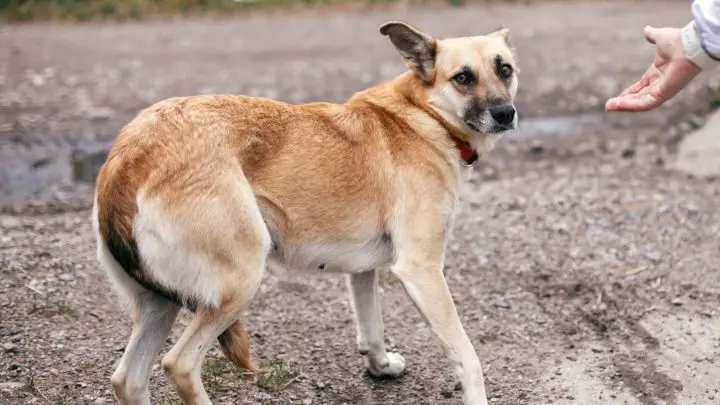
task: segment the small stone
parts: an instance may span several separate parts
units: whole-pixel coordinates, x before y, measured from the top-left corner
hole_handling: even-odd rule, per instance
[[[531,152],[530,153],[538,155],[544,153],[545,149],[544,145],[541,142],[537,141],[533,141],[531,146],[529,150]]]
[[[312,399],[308,398],[307,398],[302,401],[302,405],[311,405],[312,403]]]
[[[106,403],[106,399],[101,397],[98,397],[93,403],[97,405],[104,404]]]
[[[634,157],[636,155],[636,151],[632,149],[628,148],[624,150],[623,151],[621,155],[622,158],[627,159]]]
[[[36,87],[40,87],[44,85],[46,83],[45,78],[40,75],[36,74],[33,74],[31,78],[31,83]]]
[[[676,298],[671,301],[671,303],[672,305],[677,306],[681,306],[683,305],[683,301],[681,299],[677,298]]]
[[[317,382],[316,384],[317,388],[322,389],[324,389],[326,387],[325,383],[321,382]]]
[[[593,348],[591,349],[593,353],[603,353],[603,349],[597,348]]]
[[[646,252],[642,254],[643,256],[644,257],[654,263],[656,263],[660,262],[661,258],[661,257],[660,253],[656,252]]]
[[[4,383],[0,383],[0,391],[14,391],[19,389],[23,387],[25,385],[21,382],[2,382]]]
[[[511,307],[511,305],[507,302],[503,300],[499,300],[492,304],[497,308],[502,309],[510,309]]]
[[[17,352],[17,345],[9,342],[3,344],[3,350],[7,353],[13,353]]]

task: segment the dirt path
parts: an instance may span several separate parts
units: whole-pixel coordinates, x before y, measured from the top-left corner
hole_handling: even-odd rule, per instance
[[[402,66],[392,48],[375,32],[381,21],[402,18],[441,36],[487,31],[503,22],[513,30],[522,63],[520,118],[596,111],[604,100],[641,73],[651,55],[639,34],[643,24],[680,25],[690,16],[684,2],[631,2],[587,3],[370,13],[362,16],[330,15],[324,20],[307,16],[266,19],[97,25],[4,27],[0,39],[0,156],[3,162],[0,191],[40,191],[31,199],[0,201],[0,404],[112,404],[108,381],[129,334],[129,320],[120,315],[103,276],[96,267],[88,218],[89,187],[63,182],[65,174],[33,176],[6,169],[41,162],[34,172],[60,170],[54,161],[67,147],[111,140],[122,122],[149,102],[167,96],[203,92],[242,92],[299,102],[317,99],[341,100],[355,90],[399,72]],[[446,273],[465,326],[484,364],[493,405],[547,404],[710,405],[720,402],[720,211],[720,184],[686,178],[667,169],[679,131],[674,128],[689,112],[705,110],[703,86],[718,75],[699,80],[675,102],[655,114],[606,118],[554,141],[509,140],[469,176],[447,261]],[[218,361],[207,362],[203,378],[216,404],[461,404],[453,372],[437,341],[392,276],[383,277],[381,294],[388,343],[407,358],[409,373],[398,381],[376,381],[365,376],[354,346],[354,327],[342,276],[270,273],[247,318],[258,362],[280,361],[301,374],[278,392]],[[180,403],[157,367],[152,374],[153,403]],[[176,340],[188,315],[183,314],[168,344]],[[27,187],[26,180],[45,179],[41,186]]]

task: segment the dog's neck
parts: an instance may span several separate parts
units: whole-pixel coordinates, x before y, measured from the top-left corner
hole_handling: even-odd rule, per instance
[[[468,165],[474,163],[479,157],[478,153],[474,150],[470,144],[470,136],[457,128],[450,123],[431,107],[423,102],[423,93],[427,90],[424,86],[423,82],[417,76],[410,72],[406,72],[387,82],[373,88],[369,89],[362,93],[369,95],[377,103],[390,111],[397,110],[398,103],[409,104],[413,109],[417,110],[441,127],[445,133],[445,138],[451,140],[460,154],[461,159]],[[392,97],[386,97],[387,89],[392,89]],[[416,129],[418,133],[424,131]]]

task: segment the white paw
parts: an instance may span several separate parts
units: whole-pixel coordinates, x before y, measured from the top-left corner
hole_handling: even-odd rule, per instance
[[[368,370],[374,377],[390,377],[395,378],[400,376],[403,374],[406,365],[405,360],[399,353],[389,352],[387,355],[386,361],[376,362],[373,361],[368,358]]]
[[[484,388],[472,388],[465,391],[465,399],[464,403],[467,405],[488,405],[488,402]]]

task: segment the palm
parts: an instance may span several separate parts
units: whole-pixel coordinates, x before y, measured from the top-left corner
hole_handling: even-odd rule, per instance
[[[671,59],[668,55],[662,54],[658,51],[658,52],[653,63],[639,81],[624,91],[620,96],[625,97],[637,98],[651,96],[656,99],[661,99],[663,78],[666,75]]]
[[[646,39],[656,45],[656,54],[653,62],[641,79],[625,90],[618,96],[608,101],[606,111],[646,111],[657,107],[674,96],[699,73],[699,69],[685,57],[680,38],[679,30],[675,29],[665,28],[663,29],[646,31]]]

